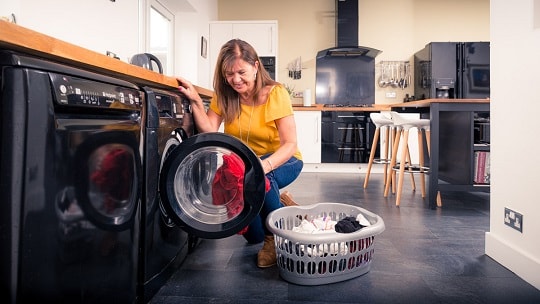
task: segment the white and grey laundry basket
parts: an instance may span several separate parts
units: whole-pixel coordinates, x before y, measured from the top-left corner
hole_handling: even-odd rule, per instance
[[[374,237],[384,231],[385,227],[383,219],[379,216],[362,208],[346,204],[331,203],[321,203],[305,206],[291,206],[278,209],[269,214],[267,221],[268,228],[275,235],[275,247],[277,255],[277,264],[282,278],[292,283],[303,285],[320,285],[347,280],[364,274],[369,271],[374,253]],[[311,234],[293,231],[293,227],[298,227],[304,218],[309,221],[323,217],[328,217],[332,220],[337,222],[346,217],[357,217],[360,213],[372,224],[352,233],[342,233],[334,232],[319,234]]]

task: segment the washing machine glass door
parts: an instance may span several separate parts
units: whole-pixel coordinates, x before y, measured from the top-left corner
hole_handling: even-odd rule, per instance
[[[178,225],[191,234],[203,238],[223,238],[234,234],[246,227],[261,210],[265,194],[265,175],[259,159],[251,149],[235,138],[221,133],[203,133],[191,137],[184,141],[169,154],[163,165],[160,177],[160,194],[164,207],[169,215]]]
[[[131,131],[114,131],[100,132],[89,136],[78,148],[73,161],[75,193],[76,200],[89,221],[101,229],[112,231],[121,231],[131,227],[136,213],[139,197],[141,160],[138,151],[138,143],[136,137],[138,129]],[[59,200],[63,205],[65,200]],[[69,196],[69,192],[64,195]]]

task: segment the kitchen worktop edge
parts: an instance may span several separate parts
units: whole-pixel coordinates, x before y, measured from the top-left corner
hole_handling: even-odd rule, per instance
[[[490,99],[425,99],[413,101],[400,103],[386,104],[375,104],[371,106],[367,107],[327,107],[323,104],[317,104],[307,107],[300,104],[293,104],[293,110],[298,111],[345,111],[364,112],[368,112],[389,111],[394,108],[429,107],[433,103],[443,103],[447,104],[458,103],[490,103]]]

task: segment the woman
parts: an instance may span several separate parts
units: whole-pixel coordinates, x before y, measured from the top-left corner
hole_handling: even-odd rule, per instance
[[[190,100],[196,125],[200,132],[216,132],[223,121],[225,133],[236,137],[245,143],[260,157],[265,174],[270,182],[270,189],[266,195],[261,212],[249,226],[243,235],[250,244],[265,241],[257,256],[257,264],[261,269],[277,264],[273,236],[265,226],[267,215],[281,206],[279,189],[288,185],[297,178],[303,167],[301,154],[297,146],[296,127],[290,98],[286,89],[279,83],[271,79],[268,73],[261,64],[255,49],[245,41],[234,39],[227,42],[221,49],[217,60],[214,81],[214,94],[207,111],[202,100],[192,84],[183,78],[178,78],[180,92]],[[284,199],[285,203],[291,204],[291,200]]]

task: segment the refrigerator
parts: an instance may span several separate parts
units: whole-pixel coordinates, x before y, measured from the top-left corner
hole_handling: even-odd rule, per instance
[[[489,42],[430,42],[422,49],[415,53],[414,58],[414,99],[418,100],[423,99],[438,98],[461,99],[482,99],[489,98],[490,92],[490,46]]]

